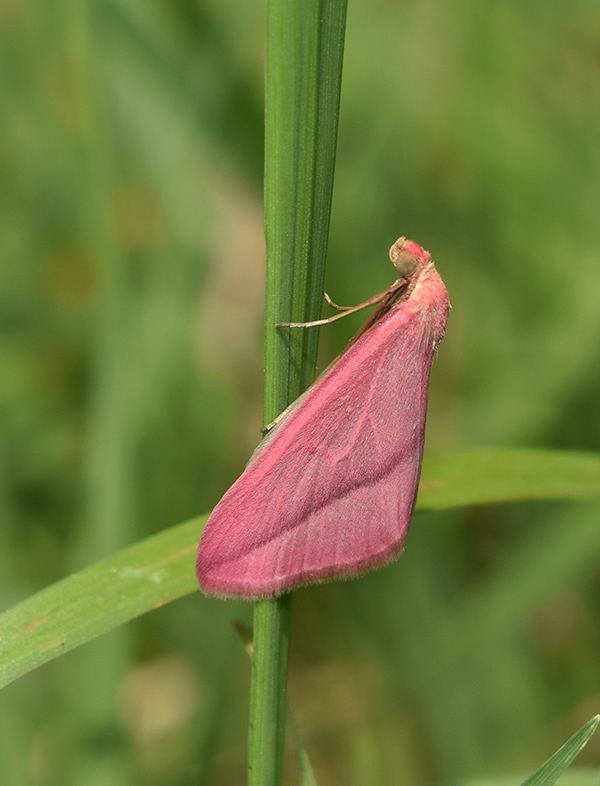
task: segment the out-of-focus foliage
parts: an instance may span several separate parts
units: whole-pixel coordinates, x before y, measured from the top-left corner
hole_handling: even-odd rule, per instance
[[[12,0],[0,15],[0,602],[2,610],[67,574],[153,532],[208,510],[241,469],[260,433],[263,252],[261,208],[263,9],[255,3],[227,0],[22,3]],[[507,446],[600,450],[600,347],[600,10],[595,2],[353,2],[349,14],[327,289],[336,302],[355,303],[384,288],[392,277],[385,250],[402,233],[431,249],[455,306],[432,376],[427,445],[436,450]],[[405,555],[396,564],[363,580],[303,590],[296,595],[289,696],[319,781],[332,784],[422,783],[532,769],[597,710],[600,702],[600,530],[598,505],[531,503],[415,517]],[[227,784],[244,782],[248,665],[229,623],[237,616],[249,620],[250,607],[192,596],[116,631],[18,681],[0,694],[0,783]],[[324,364],[342,348],[355,326],[342,321],[321,333]],[[580,760],[598,761],[598,742],[593,739]]]

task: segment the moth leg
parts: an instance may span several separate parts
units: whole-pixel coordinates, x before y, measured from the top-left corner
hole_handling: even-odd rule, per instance
[[[284,410],[273,420],[261,428],[261,433],[268,433],[284,419],[288,415],[290,410],[295,402],[293,402]]]
[[[326,291],[323,295],[328,305],[338,311],[347,311],[355,307],[347,307],[341,306],[332,301],[332,300]]]
[[[398,291],[405,285],[407,279],[401,278],[394,282],[390,287],[365,301],[355,306],[349,307],[341,307],[334,305],[335,308],[342,309],[339,313],[330,317],[318,320],[307,322],[283,322],[274,324],[276,328],[286,327],[297,328],[304,328],[330,324],[351,314],[378,304]],[[329,300],[328,296],[325,297]]]
[[[274,420],[267,424],[263,426],[260,430],[263,434],[267,433],[273,429],[280,421],[284,413],[280,413]]]

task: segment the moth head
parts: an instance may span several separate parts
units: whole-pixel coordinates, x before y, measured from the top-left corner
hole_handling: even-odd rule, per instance
[[[427,264],[430,260],[430,254],[414,241],[401,237],[391,246],[389,254],[391,260],[401,277],[406,278],[413,274],[419,265]]]

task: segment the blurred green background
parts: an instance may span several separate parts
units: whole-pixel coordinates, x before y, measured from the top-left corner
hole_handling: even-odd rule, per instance
[[[147,535],[209,510],[239,473],[261,434],[264,249],[261,213],[264,7],[244,0],[130,0],[94,2],[8,0],[0,13],[0,609],[6,608],[62,577]],[[528,446],[598,451],[600,440],[600,9],[596,2],[411,2],[350,0],[327,288],[337,302],[353,304],[388,286],[393,277],[386,250],[401,233],[430,248],[455,306],[432,375],[426,449],[443,451],[477,447]],[[530,503],[415,517],[403,559],[363,580],[302,590],[296,595],[289,696],[321,785],[439,783],[533,769],[600,708],[600,508],[596,505]],[[230,622],[251,619],[251,606],[204,599],[197,593],[105,636],[9,685],[0,696],[0,784],[108,785],[244,784],[249,665]],[[320,335],[323,366],[341,350],[362,318],[328,326]],[[592,741],[580,761],[598,763],[600,740]],[[297,782],[292,755],[286,779]]]

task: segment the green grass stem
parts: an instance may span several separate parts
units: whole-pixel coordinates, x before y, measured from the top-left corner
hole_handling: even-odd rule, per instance
[[[271,421],[313,381],[316,363],[318,333],[313,330],[275,330],[277,321],[308,321],[320,314],[333,183],[346,11],[346,0],[269,0],[267,14],[265,182],[265,227],[267,247],[267,283],[265,348],[265,424]],[[256,604],[249,737],[249,783],[253,786],[275,786],[282,781],[286,707],[286,684],[291,618],[291,598],[287,597]]]

